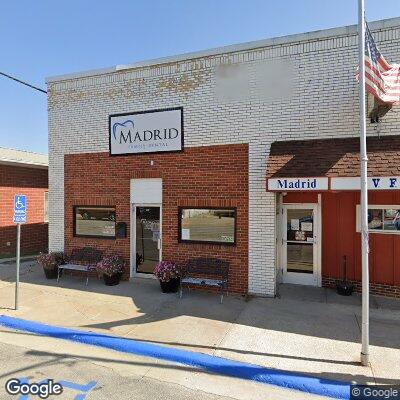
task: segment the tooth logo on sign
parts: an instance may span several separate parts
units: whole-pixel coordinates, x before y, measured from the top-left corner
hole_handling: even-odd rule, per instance
[[[117,140],[117,135],[116,137],[117,129],[121,130],[120,131],[121,136],[125,134],[126,136],[127,137],[131,135],[131,132],[133,132],[134,126],[134,122],[131,120],[126,120],[125,122],[121,123],[114,123],[113,128],[113,135],[115,140]]]
[[[129,113],[109,115],[109,143],[110,155],[120,155],[163,152],[183,151],[183,107],[172,108],[156,110],[149,110]]]

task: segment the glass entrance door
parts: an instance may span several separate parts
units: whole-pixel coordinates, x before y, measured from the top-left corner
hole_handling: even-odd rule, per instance
[[[317,233],[318,227],[317,222],[316,205],[307,205],[297,204],[295,205],[283,205],[283,212],[282,248],[283,252],[282,256],[283,266],[283,282],[288,283],[311,285],[317,285],[318,281],[317,260],[318,260]]]
[[[135,244],[136,254],[136,272],[139,273],[152,274],[155,266],[161,259],[161,245],[160,206],[135,206],[136,232]]]

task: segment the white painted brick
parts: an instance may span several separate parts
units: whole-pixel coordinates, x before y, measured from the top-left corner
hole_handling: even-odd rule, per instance
[[[185,122],[185,147],[249,142],[249,292],[264,295],[275,295],[275,196],[265,191],[265,172],[268,153],[272,142],[278,140],[357,136],[359,127],[358,108],[358,88],[354,77],[357,60],[357,37],[342,35],[332,38],[292,43],[205,57],[197,59],[120,71],[97,76],[76,78],[49,84],[49,168],[50,208],[49,212],[50,250],[63,250],[64,243],[64,154],[108,151],[108,114],[158,108],[183,106]],[[257,99],[254,94],[250,100],[218,105],[214,94],[215,79],[214,67],[222,63],[247,63],[252,71],[255,64],[279,57],[292,60],[298,68],[295,94],[290,101],[265,102]],[[381,29],[375,36],[381,50],[388,60],[400,60],[400,28]],[[397,134],[400,130],[400,113],[394,108],[383,120],[380,127],[380,135]],[[162,87],[163,80],[173,78],[178,79],[184,76],[190,79],[199,79],[199,84],[191,90],[169,90]],[[375,134],[373,126],[368,123],[368,134]],[[258,85],[252,73],[252,87]]]

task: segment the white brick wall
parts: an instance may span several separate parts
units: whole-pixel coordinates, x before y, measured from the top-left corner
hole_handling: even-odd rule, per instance
[[[249,292],[264,295],[274,295],[275,285],[275,196],[265,191],[265,168],[270,145],[274,140],[305,139],[328,137],[353,136],[358,135],[358,91],[354,76],[357,62],[357,37],[343,29],[338,36],[306,40],[308,35],[301,35],[301,40],[253,49],[143,67],[49,83],[49,150],[50,219],[49,228],[50,250],[62,250],[64,245],[64,206],[63,155],[72,153],[108,151],[108,114],[178,106],[184,106],[185,130],[185,147],[249,142]],[[251,72],[257,64],[279,58],[292,60],[296,69],[295,94],[289,101],[261,101],[255,96],[257,84],[253,73],[250,85],[252,94],[250,99],[219,105],[215,95],[215,67],[221,64],[234,63],[247,63]],[[382,23],[382,30],[373,34],[383,53],[389,61],[400,61],[400,27],[385,28]],[[380,129],[382,135],[398,133],[400,126],[400,114],[395,108],[383,120]],[[374,134],[374,127],[368,123],[368,134]]]

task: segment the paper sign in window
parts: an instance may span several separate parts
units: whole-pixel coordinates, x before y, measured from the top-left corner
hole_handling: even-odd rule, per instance
[[[153,242],[157,242],[159,240],[160,236],[160,231],[158,230],[154,230],[152,233],[152,238]]]
[[[190,229],[184,228],[182,228],[181,232],[181,236],[182,240],[189,240],[190,238]]]
[[[301,230],[307,232],[312,232],[313,230],[313,223],[311,222],[302,222],[301,225]]]
[[[300,230],[300,223],[299,219],[291,219],[291,230],[296,231]]]

